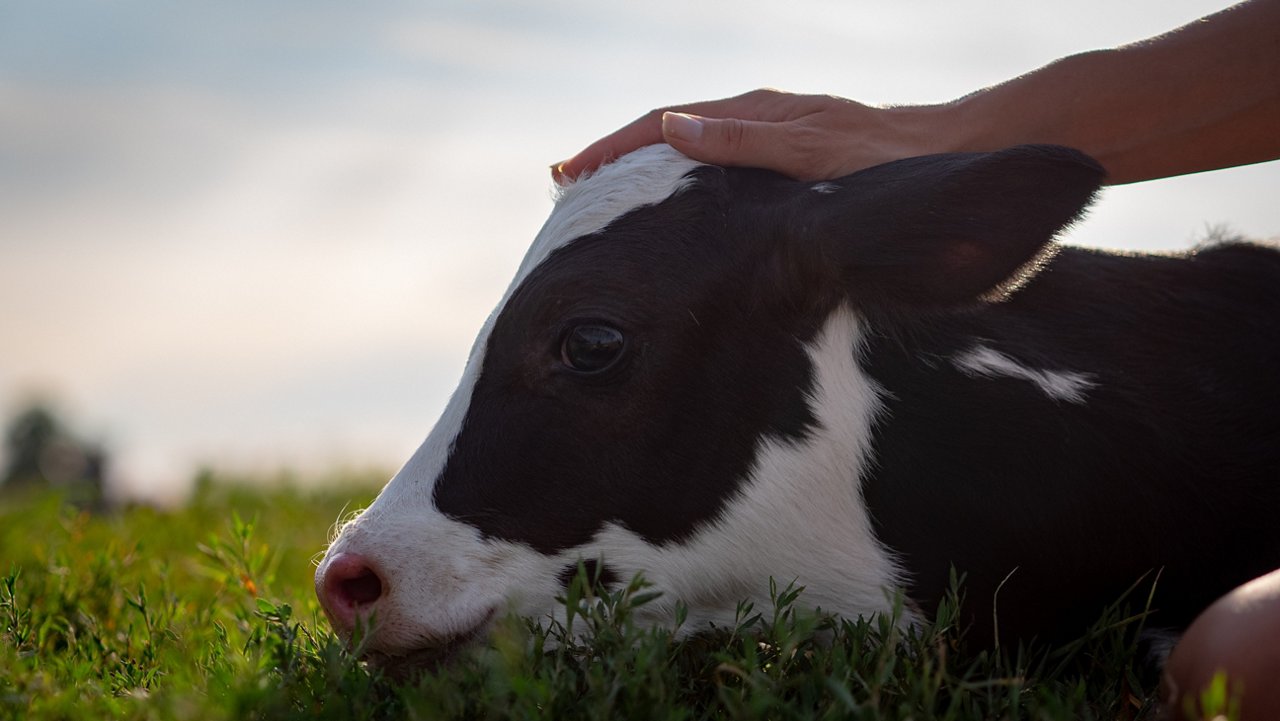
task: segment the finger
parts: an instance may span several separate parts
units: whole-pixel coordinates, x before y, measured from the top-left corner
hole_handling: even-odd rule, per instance
[[[665,113],[663,119],[664,139],[671,145],[695,160],[716,165],[758,167],[793,175],[796,171],[796,158],[789,123],[747,120],[736,118],[710,118],[681,113]]]
[[[662,118],[666,112],[688,113],[714,117],[731,117],[749,120],[782,120],[795,113],[797,105],[805,102],[805,97],[768,89],[759,89],[728,98],[672,106],[652,111],[607,136],[598,140],[568,160],[551,165],[551,170],[554,180],[559,183],[575,179],[585,172],[593,171],[601,165],[644,146],[663,142]]]
[[[568,160],[552,166],[553,177],[558,182],[575,179],[585,172],[593,171],[601,165],[642,147],[663,142],[660,111],[654,111],[638,119],[609,135],[598,140]]]
[[[758,89],[732,97],[668,107],[655,112],[660,116],[668,112],[676,112],[714,118],[736,118],[745,120],[782,121],[807,112],[809,101],[808,97],[771,89]]]

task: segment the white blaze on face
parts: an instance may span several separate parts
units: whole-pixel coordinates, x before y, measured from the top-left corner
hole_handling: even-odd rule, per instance
[[[602,231],[614,220],[638,208],[659,203],[693,182],[687,175],[700,164],[663,145],[641,149],[560,190],[555,208],[533,243],[505,295],[482,328],[472,348],[462,380],[427,439],[368,509],[342,527],[316,573],[323,576],[329,559],[339,553],[356,553],[368,560],[384,582],[383,595],[377,605],[378,628],[369,647],[392,654],[436,643],[472,629],[492,612],[502,612],[512,600],[520,610],[542,612],[542,598],[550,600],[558,590],[558,572],[568,560],[544,556],[521,544],[483,539],[475,528],[445,516],[435,508],[432,498],[435,482],[445,468],[453,443],[461,432],[496,318],[524,279],[557,249],[578,238]],[[535,608],[524,608],[518,603],[521,595],[539,600]]]

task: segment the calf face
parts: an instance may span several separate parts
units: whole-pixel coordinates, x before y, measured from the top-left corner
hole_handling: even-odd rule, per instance
[[[580,561],[595,562],[605,584],[641,572],[664,595],[643,610],[653,622],[669,621],[677,599],[689,607],[688,630],[732,622],[738,601],[767,599],[769,578],[805,585],[804,602],[848,617],[886,610],[903,577],[897,557],[877,540],[859,485],[872,463],[872,433],[886,393],[858,365],[871,318],[937,313],[996,295],[1029,274],[1054,233],[1078,214],[1095,193],[1103,173],[1089,158],[1063,148],[1023,147],[995,153],[935,156],[898,161],[828,183],[798,183],[767,172],[700,166],[663,145],[626,156],[566,189],[507,292],[475,341],[462,382],[427,440],[368,509],[342,527],[316,574],[317,591],[336,629],[348,635],[361,617],[375,618],[366,648],[386,658],[445,649],[481,634],[494,617],[509,610],[544,619],[563,612],[554,600]]]

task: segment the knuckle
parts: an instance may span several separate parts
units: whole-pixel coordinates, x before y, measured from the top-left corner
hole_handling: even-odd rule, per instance
[[[732,153],[736,153],[742,150],[746,143],[746,126],[744,122],[735,118],[724,119],[720,126],[721,130],[721,136],[726,150]]]
[[[794,124],[791,135],[788,150],[790,174],[801,179],[827,179],[831,177],[832,167],[835,163],[832,140],[828,135],[806,125]]]

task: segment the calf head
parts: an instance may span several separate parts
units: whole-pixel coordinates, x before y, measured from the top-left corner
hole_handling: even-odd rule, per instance
[[[1056,231],[1077,216],[1097,189],[1103,171],[1088,158],[1064,148],[1025,146],[994,153],[933,156],[901,160],[816,186],[762,171],[701,166],[663,145],[632,153],[565,189],[508,291],[477,337],[462,382],[426,441],[365,512],[343,526],[316,574],[317,591],[336,628],[345,635],[365,616],[375,619],[365,647],[386,659],[435,652],[481,634],[494,616],[511,610],[542,619],[563,613],[555,601],[580,561],[594,563],[601,583],[624,582],[639,571],[664,595],[643,608],[653,622],[669,621],[677,599],[689,608],[688,629],[730,623],[739,600],[765,598],[770,578],[806,586],[805,603],[850,616],[885,610],[900,576],[892,551],[876,540],[859,492],[860,475],[873,459],[873,431],[883,391],[857,365],[869,318],[928,312],[979,302],[1027,272]]]

